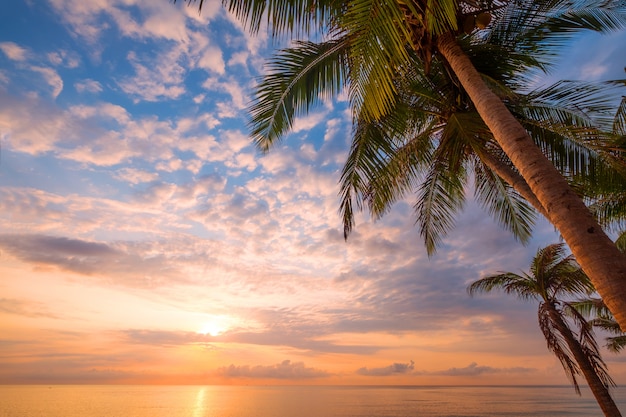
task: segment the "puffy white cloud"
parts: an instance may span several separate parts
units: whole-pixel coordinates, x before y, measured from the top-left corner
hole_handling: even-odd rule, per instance
[[[221,50],[217,47],[211,46],[207,46],[201,53],[200,57],[197,61],[197,66],[206,70],[220,74],[225,74],[225,66]]]
[[[219,117],[223,118],[230,117],[234,117],[238,115],[238,111],[245,108],[249,100],[240,83],[232,78],[226,81],[221,81],[213,77],[208,77],[202,85],[203,87],[211,92],[218,94],[222,94],[227,93],[231,98],[231,102],[218,102],[217,105]]]
[[[29,53],[27,49],[20,46],[13,42],[0,42],[0,50],[10,59],[16,61],[24,61],[28,58]]]
[[[244,67],[245,68],[247,68],[247,61],[249,57],[249,52],[245,51],[242,51],[234,53],[228,61],[228,66],[233,66],[240,65]]]
[[[177,48],[173,48],[155,58],[139,58],[136,53],[132,52],[128,53],[128,59],[135,71],[135,75],[131,77],[126,77],[117,83],[128,94],[141,100],[150,101],[157,101],[165,99],[176,99],[186,92],[183,81],[186,70],[179,62],[181,51]]]

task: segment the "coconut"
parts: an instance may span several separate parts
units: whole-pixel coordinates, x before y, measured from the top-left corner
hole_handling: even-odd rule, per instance
[[[490,13],[486,12],[482,12],[475,17],[475,26],[479,29],[485,29],[489,24],[492,18]]]

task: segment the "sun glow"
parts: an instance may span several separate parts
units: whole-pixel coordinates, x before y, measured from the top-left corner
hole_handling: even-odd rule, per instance
[[[196,332],[203,335],[209,335],[214,337],[224,333],[229,329],[231,319],[227,317],[223,316],[214,316],[207,321],[203,323],[200,329]]]

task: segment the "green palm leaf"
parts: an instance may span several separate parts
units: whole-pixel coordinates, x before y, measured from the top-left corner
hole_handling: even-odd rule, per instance
[[[463,169],[461,166],[455,167],[448,165],[448,161],[439,160],[432,165],[423,182],[418,192],[418,198],[415,208],[417,215],[417,223],[420,229],[420,233],[424,240],[428,255],[432,255],[441,241],[442,237],[454,227],[454,217],[463,207],[465,200],[464,188],[467,180],[466,175],[462,174]]]
[[[536,216],[534,209],[494,172],[486,167],[482,164],[477,163],[475,171],[475,193],[477,200],[481,205],[501,226],[507,229],[521,242],[525,244],[529,241]]]
[[[250,126],[252,138],[261,150],[267,151],[274,141],[283,136],[291,127],[295,116],[308,112],[311,106],[324,98],[330,98],[337,95],[343,89],[345,78],[345,62],[350,41],[346,38],[320,43],[298,42],[295,47],[282,50],[268,63],[269,71],[257,87],[254,101],[250,108],[251,116]]]

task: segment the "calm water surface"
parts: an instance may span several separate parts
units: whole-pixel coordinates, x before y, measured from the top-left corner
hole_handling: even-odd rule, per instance
[[[571,387],[355,387],[310,387],[294,386],[284,387],[230,386],[99,386],[95,385],[15,386],[0,385],[0,417],[404,417],[408,416],[423,417],[518,416],[580,416],[593,417],[602,415],[590,392],[583,390],[583,397],[578,397]],[[614,394],[620,408],[626,412],[626,388],[615,389]]]

